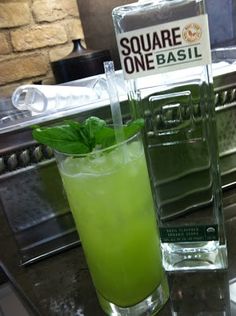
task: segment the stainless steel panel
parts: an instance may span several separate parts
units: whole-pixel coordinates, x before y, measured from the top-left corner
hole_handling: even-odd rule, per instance
[[[21,253],[22,264],[28,264],[78,244],[79,240],[63,189],[60,177],[57,170],[51,149],[46,146],[39,145],[31,138],[31,128],[23,128],[0,135],[0,205],[3,209]],[[220,154],[220,163],[222,171],[222,182],[224,189],[236,184],[236,72],[215,78],[215,94],[216,116]],[[54,124],[61,120],[72,118],[83,120],[90,115],[96,115],[107,120],[111,119],[109,105],[104,107],[74,115],[56,119],[44,124]],[[125,100],[122,104],[122,112],[125,120],[129,118],[129,106]]]

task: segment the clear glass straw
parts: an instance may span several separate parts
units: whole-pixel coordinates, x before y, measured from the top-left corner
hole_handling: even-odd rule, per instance
[[[116,140],[116,143],[120,143],[124,141],[125,140],[123,127],[123,123],[118,93],[116,86],[116,79],[115,74],[114,65],[113,61],[107,61],[105,62],[104,63],[104,68],[106,76],[108,93],[110,101],[111,111],[114,128]],[[124,146],[120,146],[122,147],[123,158],[124,162],[128,162],[126,147],[125,143]]]
[[[107,81],[108,91],[110,102],[112,116],[115,133],[116,141],[118,143],[124,141],[124,137],[123,124],[121,111],[118,94],[116,86],[116,81],[115,74],[114,65],[113,61],[107,61],[105,62],[104,63],[104,68],[106,76]]]

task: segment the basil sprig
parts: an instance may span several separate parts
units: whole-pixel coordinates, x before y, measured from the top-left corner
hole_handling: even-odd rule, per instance
[[[90,117],[82,123],[71,120],[66,121],[61,125],[50,127],[34,127],[32,134],[34,139],[41,143],[61,152],[72,154],[85,154],[91,152],[96,148],[102,149],[114,145],[116,142],[114,129],[106,124],[105,120],[95,117]],[[144,119],[139,119],[130,122],[123,127],[125,140],[137,133],[144,125]]]

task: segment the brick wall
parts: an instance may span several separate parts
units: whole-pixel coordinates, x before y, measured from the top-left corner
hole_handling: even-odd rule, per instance
[[[69,54],[72,49],[72,39],[84,38],[76,0],[0,0],[0,96],[9,96],[18,85],[41,81],[45,84],[54,84],[54,79],[49,62],[57,60]]]

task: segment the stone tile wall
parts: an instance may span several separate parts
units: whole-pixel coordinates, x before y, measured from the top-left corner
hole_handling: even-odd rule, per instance
[[[50,62],[60,59],[69,54],[72,49],[72,39],[84,38],[77,4],[77,0],[0,0],[0,97],[5,96],[9,96],[16,87],[22,84],[37,82],[41,81],[45,84],[53,84],[54,80],[50,65]]]

